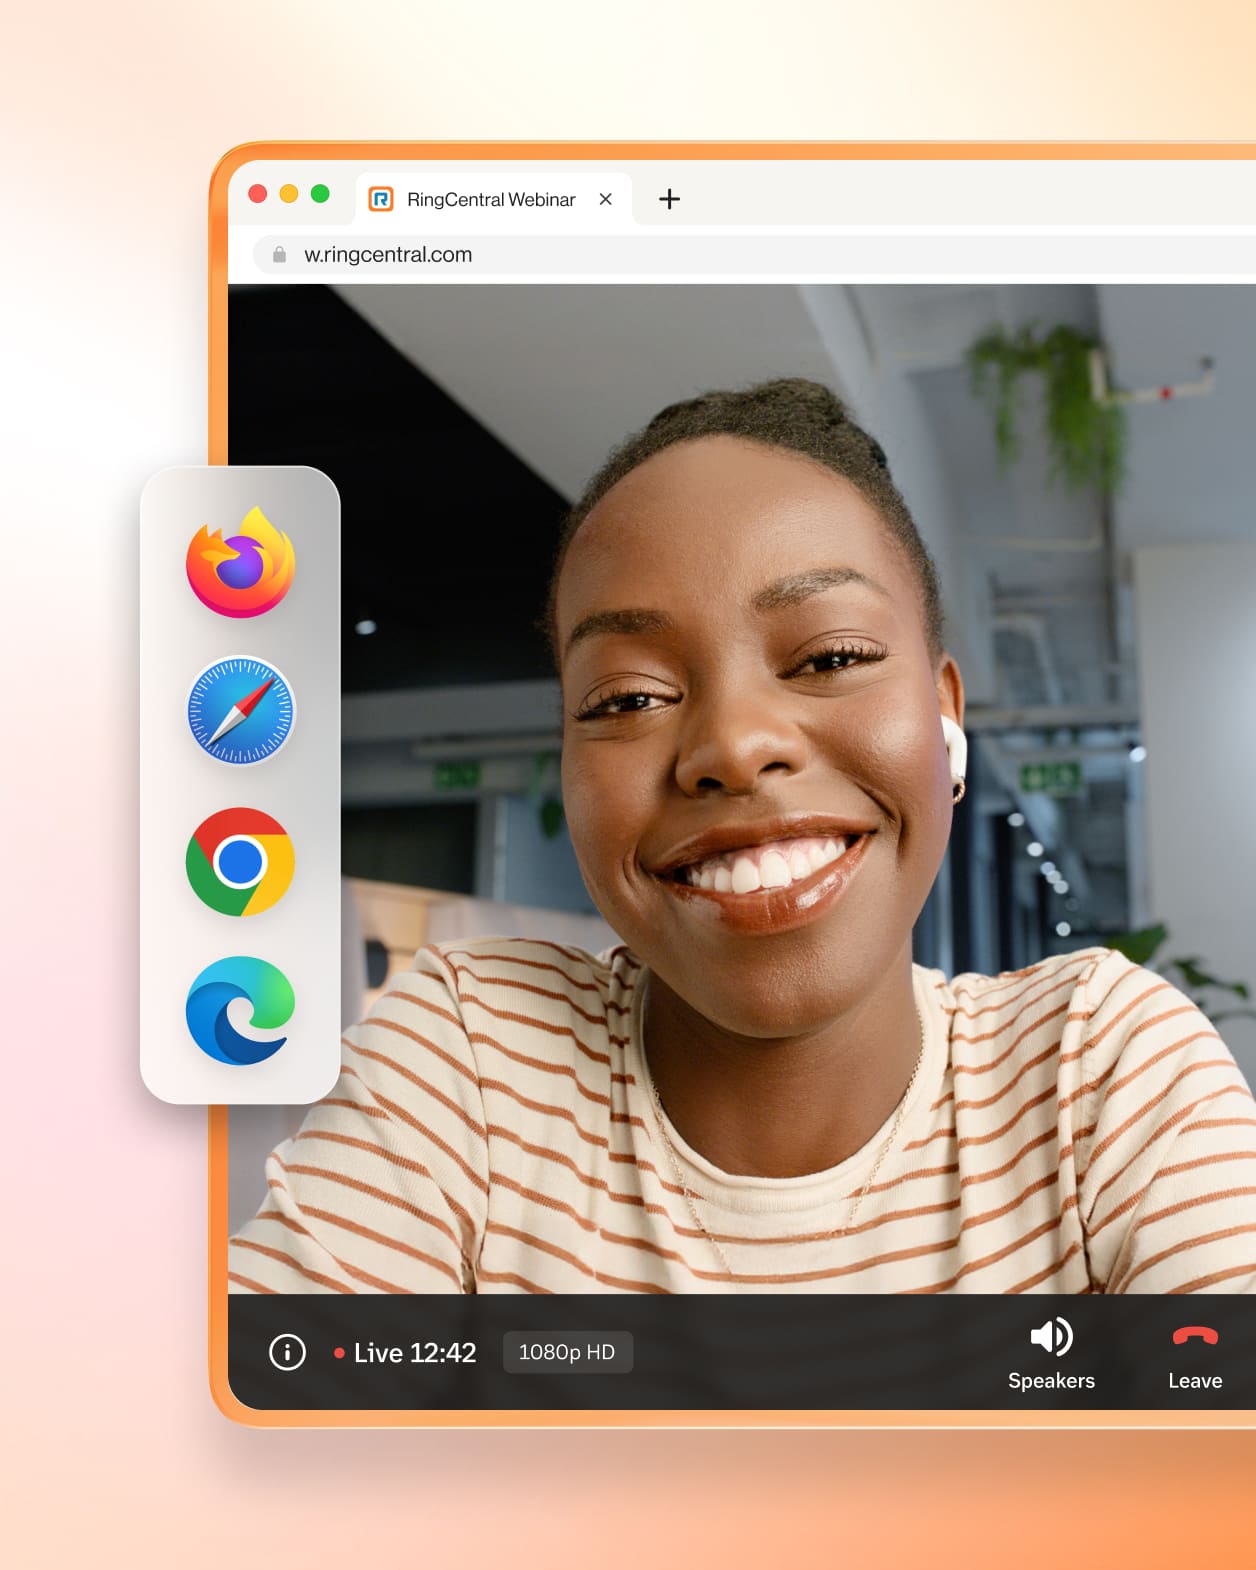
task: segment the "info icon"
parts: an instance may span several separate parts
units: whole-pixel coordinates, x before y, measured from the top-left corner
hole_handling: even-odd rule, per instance
[[[191,887],[203,903],[222,914],[235,917],[253,916],[271,908],[282,898],[292,879],[295,861],[291,840],[281,824],[270,816],[253,808],[235,807],[215,813],[202,822],[189,840],[186,853],[186,871]]]

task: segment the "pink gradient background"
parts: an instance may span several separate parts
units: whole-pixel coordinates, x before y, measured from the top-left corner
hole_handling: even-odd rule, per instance
[[[612,11],[577,3],[483,3],[464,8],[387,0],[221,0],[213,9],[63,0],[8,15],[5,41],[3,302],[0,361],[6,514],[1,588],[7,668],[3,781],[9,826],[4,923],[11,1074],[3,1158],[9,1209],[3,1238],[6,1460],[0,1472],[0,1540],[12,1566],[333,1565],[354,1557],[422,1564],[705,1563],[840,1564],[1253,1563],[1256,1534],[1246,1500],[1256,1468],[1256,1434],[574,1433],[261,1432],[232,1427],[211,1404],[206,1377],[205,1116],[156,1104],[139,1084],[136,1039],[135,537],[138,491],[155,468],[205,461],[205,194],[211,166],[231,145],[259,138],[1244,138],[1256,129],[1250,82],[1256,17],[1234,5],[1059,1],[1039,15],[982,0],[881,0],[881,4],[652,0]]]

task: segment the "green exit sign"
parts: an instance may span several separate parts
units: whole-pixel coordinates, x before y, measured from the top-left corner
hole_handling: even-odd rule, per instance
[[[1026,793],[1041,793],[1057,796],[1073,796],[1081,793],[1083,781],[1081,762],[1077,760],[1058,760],[1021,765],[1019,771],[1020,789]]]
[[[460,761],[437,763],[435,767],[435,787],[440,790],[473,790],[479,788],[481,777],[481,765],[479,760]]]

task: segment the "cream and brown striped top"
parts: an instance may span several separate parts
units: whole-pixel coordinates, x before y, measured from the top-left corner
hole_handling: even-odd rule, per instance
[[[836,1169],[774,1181],[721,1173],[667,1128],[694,1206],[687,1201],[659,1132],[640,1036],[641,964],[621,947],[599,957],[533,940],[487,939],[424,949],[347,1038],[339,1083],[267,1161],[268,1201],[230,1243],[231,1290],[278,1292],[1049,1292],[1256,1292],[1256,1105],[1230,1053],[1199,1009],[1161,978],[1108,949],[1090,948],[995,977],[913,969],[925,1031],[924,1059],[898,1132],[848,1232],[837,1237],[894,1121]],[[693,1209],[736,1273],[731,1278]]]

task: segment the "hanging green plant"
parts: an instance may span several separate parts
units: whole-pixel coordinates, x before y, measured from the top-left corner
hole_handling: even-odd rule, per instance
[[[539,802],[539,819],[542,832],[547,839],[554,839],[561,831],[564,824],[564,811],[560,794],[556,794],[548,785],[549,781],[557,778],[561,760],[558,751],[547,751],[534,754],[532,758],[529,794],[533,800]]]
[[[1095,397],[1091,373],[1091,353],[1102,348],[1099,340],[1062,324],[1039,336],[1034,323],[1009,334],[1001,325],[980,336],[965,353],[972,392],[987,405],[994,419],[994,433],[1001,464],[1006,467],[1020,454],[1017,401],[1020,379],[1030,371],[1044,377],[1046,396],[1046,430],[1051,460],[1050,481],[1062,476],[1069,485],[1114,495],[1125,476],[1126,431],[1125,412],[1120,403],[1103,401]]]

